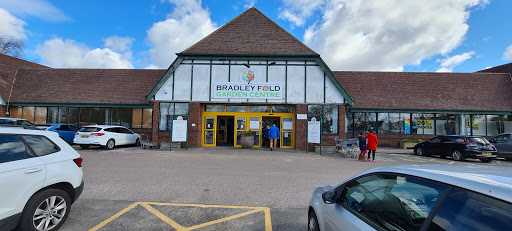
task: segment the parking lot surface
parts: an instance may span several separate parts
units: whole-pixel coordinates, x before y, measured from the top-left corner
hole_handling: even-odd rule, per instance
[[[122,147],[111,150],[95,149],[83,150],[77,148],[83,158],[85,189],[82,195],[72,207],[70,215],[61,230],[266,230],[301,230],[307,228],[307,205],[313,191],[318,186],[336,184],[362,171],[380,166],[433,163],[452,164],[452,159],[435,157],[416,157],[411,150],[388,149],[384,148],[377,151],[377,162],[364,162],[349,158],[342,158],[336,154],[322,154],[279,149],[272,152],[262,149],[243,150],[236,148],[195,148],[187,150],[181,149],[171,151],[163,150],[147,150],[136,147]],[[499,160],[488,164],[512,166],[511,162]],[[470,160],[463,164],[486,164]]]

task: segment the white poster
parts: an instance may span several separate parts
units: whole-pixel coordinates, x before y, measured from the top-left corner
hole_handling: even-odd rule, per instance
[[[251,118],[250,121],[250,130],[260,130],[259,123],[259,118]]]
[[[320,143],[320,121],[312,120],[314,121],[308,121],[308,143]]]
[[[302,119],[306,120],[307,118],[307,114],[297,114],[297,119]]]
[[[283,130],[285,130],[289,131],[293,130],[293,123],[292,119],[288,118],[284,118],[283,121]]]
[[[173,120],[172,131],[172,141],[175,142],[186,142],[187,140],[187,121],[182,119],[180,120]]]

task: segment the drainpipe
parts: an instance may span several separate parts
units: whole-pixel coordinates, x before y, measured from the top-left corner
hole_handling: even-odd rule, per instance
[[[13,89],[13,88],[16,78],[17,73],[19,69],[16,69],[16,70],[12,83],[6,106],[5,116],[9,115],[8,117],[10,117],[9,106],[10,105],[10,101]]]

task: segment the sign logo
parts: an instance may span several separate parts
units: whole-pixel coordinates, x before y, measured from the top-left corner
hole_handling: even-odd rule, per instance
[[[240,72],[240,82],[249,84],[255,81],[256,81],[256,76],[254,72],[255,71],[249,70],[244,70]]]

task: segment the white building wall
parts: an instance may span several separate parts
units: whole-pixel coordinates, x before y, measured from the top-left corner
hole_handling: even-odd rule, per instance
[[[212,81],[211,92],[214,92],[214,87],[213,83],[216,82],[228,82],[229,76],[229,66],[227,65],[213,65],[212,68]],[[211,101],[218,102],[226,102],[226,99],[216,99],[212,97],[211,96]]]
[[[174,100],[177,101],[190,101],[191,91],[191,76],[192,65],[179,65],[175,71],[175,73],[174,78],[175,76],[174,85],[175,83],[174,92]]]
[[[290,103],[304,103],[305,101],[305,96],[304,92],[305,88],[305,67],[303,66],[288,66],[287,76],[287,102]]]
[[[155,100],[168,101],[172,100],[173,90],[173,82],[174,76],[173,78],[173,73],[166,73],[170,76],[169,77],[155,95]]]
[[[324,82],[329,81],[330,83],[329,79],[325,81],[324,80],[324,73],[322,69],[320,67],[316,66],[307,66],[306,69],[306,102],[309,103],[323,103],[324,101]]]
[[[192,100],[195,101],[207,101],[209,100],[210,88],[210,65],[203,65],[195,64],[193,67],[193,76],[192,93],[193,95]]]

